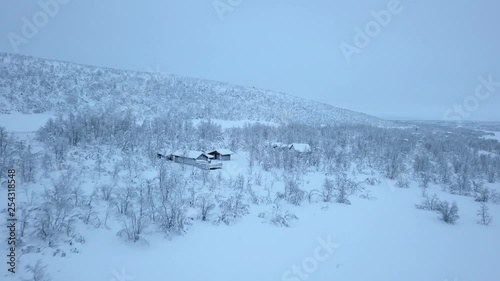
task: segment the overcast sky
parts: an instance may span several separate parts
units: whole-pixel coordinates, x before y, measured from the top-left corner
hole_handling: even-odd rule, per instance
[[[209,79],[274,90],[389,119],[433,119],[500,120],[500,0],[441,0],[403,0],[398,3],[387,0],[359,0],[355,1],[319,0],[160,0],[156,1],[90,0],[81,1],[61,0],[57,8],[48,9],[49,16],[44,19],[44,8],[36,1],[14,1],[0,0],[0,51],[121,69],[140,70],[156,70],[179,75]],[[39,29],[32,33],[23,17]],[[368,29],[369,35],[359,35],[355,28]],[[379,23],[372,22],[376,17],[370,11],[380,12]],[[57,0],[40,0],[44,3]]]

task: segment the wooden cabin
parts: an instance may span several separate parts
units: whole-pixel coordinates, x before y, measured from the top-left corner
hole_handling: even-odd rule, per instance
[[[214,158],[214,159],[222,161],[230,161],[231,159],[231,155],[235,153],[228,149],[217,149],[215,150],[210,151],[206,154],[212,155]]]

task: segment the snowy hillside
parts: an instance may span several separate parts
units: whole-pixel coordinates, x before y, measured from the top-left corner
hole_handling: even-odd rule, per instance
[[[19,111],[24,113],[54,111],[67,111],[76,108],[94,107],[107,108],[117,108],[123,111],[131,111],[144,116],[181,116],[186,119],[209,118],[227,120],[254,120],[281,123],[293,122],[326,124],[345,123],[367,124],[377,126],[391,125],[390,122],[363,114],[275,92],[258,89],[241,87],[224,83],[157,73],[142,73],[94,67],[17,55],[0,53],[0,113]]]

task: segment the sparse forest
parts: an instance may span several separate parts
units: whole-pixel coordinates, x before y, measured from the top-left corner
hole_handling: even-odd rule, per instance
[[[264,221],[286,227],[298,219],[286,206],[322,203],[338,203],[351,204],[349,198],[366,194],[372,186],[381,183],[373,176],[378,174],[402,188],[407,187],[410,180],[418,182],[425,200],[417,208],[439,212],[443,221],[453,224],[459,219],[457,206],[427,194],[430,183],[436,185],[450,193],[467,196],[476,201],[500,203],[498,189],[485,187],[500,182],[500,145],[498,141],[481,138],[483,133],[467,129],[427,125],[386,128],[358,125],[318,126],[295,124],[278,126],[254,125],[225,129],[209,120],[194,126],[191,122],[168,117],[140,121],[130,113],[118,113],[112,110],[96,111],[90,110],[63,115],[50,120],[36,134],[36,141],[32,143],[21,142],[0,126],[0,156],[2,169],[11,166],[18,167],[20,180],[25,187],[19,203],[22,207],[18,237],[27,246],[29,241],[37,241],[46,246],[70,239],[72,246],[86,239],[76,230],[82,225],[104,228],[118,224],[117,236],[130,241],[147,243],[148,234],[160,232],[167,236],[185,234],[196,220],[216,224],[233,224],[249,213],[249,208],[254,205],[268,206],[268,212],[260,214]],[[224,146],[247,155],[248,170],[236,170],[234,174],[202,170],[156,158],[156,152],[162,149],[203,148]],[[313,148],[311,153],[298,153],[269,145],[273,140],[285,143],[306,142]],[[324,182],[312,189],[304,189],[304,176],[308,173],[320,173],[324,175]],[[480,224],[488,225],[491,221],[487,207],[483,207],[478,214]],[[34,152],[33,145],[39,148]]]

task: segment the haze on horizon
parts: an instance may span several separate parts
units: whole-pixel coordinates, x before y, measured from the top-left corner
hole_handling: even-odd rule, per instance
[[[113,68],[143,71],[159,71],[178,75],[208,79],[273,90],[388,119],[448,119],[500,121],[500,40],[498,36],[500,2],[493,0],[472,1],[388,0],[360,0],[352,3],[347,1],[318,0],[313,3],[296,0],[267,1],[263,0],[155,1],[127,2],[115,0],[105,1],[40,0],[36,1],[0,1],[0,51]],[[26,25],[34,25],[36,30],[32,30]]]

